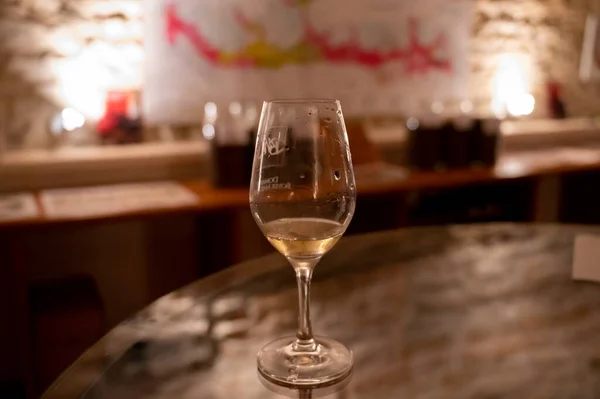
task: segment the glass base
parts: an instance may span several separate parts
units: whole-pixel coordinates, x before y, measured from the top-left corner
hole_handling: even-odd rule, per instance
[[[295,337],[284,337],[271,342],[261,349],[257,357],[257,365],[259,373],[266,379],[276,384],[293,387],[320,387],[336,383],[346,378],[352,372],[353,358],[351,350],[344,345],[334,340],[324,337],[315,337],[316,345],[311,348],[310,345],[295,348]]]
[[[295,399],[313,399],[323,397],[330,396],[345,389],[348,386],[352,379],[352,369],[349,374],[344,378],[334,383],[314,387],[298,386],[285,386],[280,383],[275,383],[268,380],[259,372],[258,375],[258,379],[265,388],[279,395],[286,396]]]

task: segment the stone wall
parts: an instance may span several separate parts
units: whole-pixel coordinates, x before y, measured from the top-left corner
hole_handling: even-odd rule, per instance
[[[579,82],[579,63],[587,13],[600,11],[600,1],[596,0],[477,0],[470,57],[471,72],[470,91],[476,96],[489,96],[491,89],[491,82],[500,55],[510,53],[522,56],[529,61],[530,76],[532,89],[538,103],[536,115],[544,115],[544,102],[546,94],[545,82],[556,81],[562,85],[562,95],[567,105],[569,116],[585,116],[598,114],[600,110],[600,84]]]
[[[5,129],[9,143],[14,146],[43,147],[47,141],[46,127],[49,117],[65,106],[73,106],[91,118],[98,117],[102,109],[103,93],[110,88],[139,88],[143,75],[142,18],[142,0],[2,0],[0,7],[0,120],[6,120]],[[470,91],[474,97],[485,98],[490,96],[492,78],[500,55],[506,53],[523,54],[529,60],[533,90],[540,105],[537,114],[543,113],[544,81],[555,80],[563,84],[563,93],[570,115],[593,115],[600,109],[600,86],[596,84],[581,84],[578,79],[578,69],[585,19],[587,12],[600,10],[600,0],[477,0],[470,60],[471,70]]]
[[[111,88],[136,88],[141,85],[143,56],[142,41],[142,0],[2,0],[0,8],[0,99],[3,103],[0,111],[8,114],[7,122],[8,142],[16,147],[21,144],[31,147],[44,146],[47,140],[46,132],[50,117],[65,106],[72,106],[90,118],[100,118],[103,109],[104,93]]]

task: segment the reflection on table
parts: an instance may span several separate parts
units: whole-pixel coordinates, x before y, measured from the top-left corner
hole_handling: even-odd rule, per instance
[[[355,353],[354,375],[346,388],[329,396],[339,398],[548,398],[552,397],[597,398],[600,394],[600,285],[572,281],[570,267],[574,236],[583,232],[600,232],[598,228],[546,225],[490,224],[409,229],[350,237],[342,240],[316,269],[313,290],[313,318],[315,331],[347,343]],[[116,399],[133,397],[156,398],[274,398],[282,395],[266,389],[256,375],[255,353],[266,341],[295,330],[296,300],[294,273],[279,254],[246,262],[167,295],[115,329],[74,364],[46,394],[46,398]]]

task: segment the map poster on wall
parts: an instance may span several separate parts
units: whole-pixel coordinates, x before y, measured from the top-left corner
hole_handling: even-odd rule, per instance
[[[375,0],[148,0],[146,4],[145,30],[146,74],[143,103],[147,124],[201,122],[203,106],[209,101],[220,103],[249,100],[258,101],[275,98],[326,97],[340,99],[346,115],[398,112],[412,106],[435,100],[459,99],[465,96],[468,67],[468,44],[470,36],[473,2],[466,0],[421,0],[417,1]]]

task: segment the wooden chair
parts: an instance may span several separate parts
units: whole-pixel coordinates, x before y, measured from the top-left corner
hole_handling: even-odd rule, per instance
[[[33,358],[35,393],[40,394],[58,377],[60,373],[76,360],[84,351],[96,342],[104,335],[106,328],[104,306],[94,280],[91,276],[83,275],[56,280],[36,282],[31,285],[29,291],[29,300],[31,311],[31,333]]]

